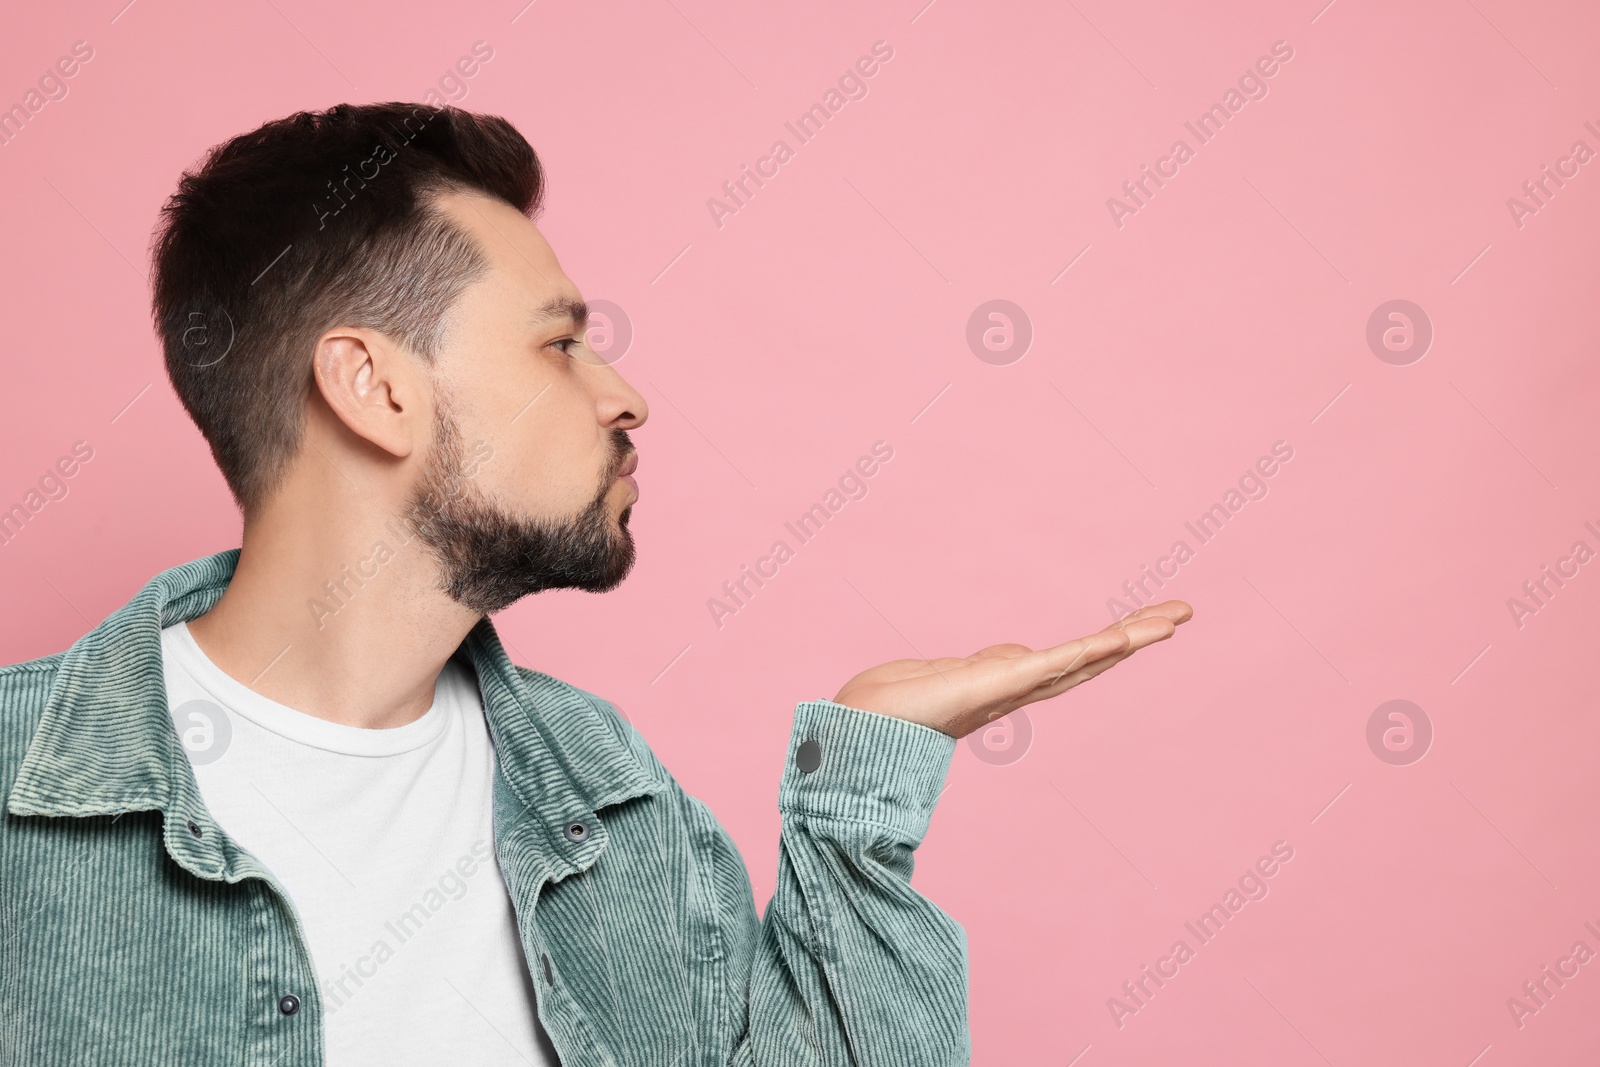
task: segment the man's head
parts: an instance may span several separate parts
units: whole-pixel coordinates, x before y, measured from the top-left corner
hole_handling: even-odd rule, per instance
[[[432,550],[450,596],[479,612],[491,612],[540,589],[570,587],[601,591],[619,583],[634,559],[628,521],[635,489],[616,477],[634,462],[627,432],[648,417],[643,399],[584,342],[585,305],[532,220],[541,206],[542,174],[536,154],[504,119],[407,104],[382,104],[292,115],[215,147],[166,204],[155,244],[154,315],[175,390],[202,432],[248,524],[272,508],[320,506],[329,518],[368,506],[403,516]],[[311,491],[351,495],[342,505],[302,499]],[[485,459],[468,471],[467,448]]]

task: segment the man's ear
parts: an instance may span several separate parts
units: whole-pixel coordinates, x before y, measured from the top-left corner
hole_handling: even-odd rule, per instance
[[[342,327],[326,331],[316,342],[313,359],[314,382],[325,403],[349,431],[399,459],[410,455],[424,437],[424,383],[416,363],[391,339],[373,330]]]

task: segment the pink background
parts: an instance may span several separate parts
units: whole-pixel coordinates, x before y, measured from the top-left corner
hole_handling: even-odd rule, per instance
[[[1600,564],[1588,564],[1519,628],[1506,602],[1600,523],[1594,319],[1600,162],[1591,162],[1519,228],[1506,202],[1600,123],[1594,7],[1504,0],[1156,5],[932,2],[733,5],[705,0],[367,5],[99,1],[18,7],[0,38],[0,103],[17,100],[80,39],[95,55],[0,153],[7,283],[0,290],[0,508],[16,503],[80,439],[95,455],[0,553],[0,660],[63,649],[161,569],[237,543],[238,521],[202,442],[169,391],[148,322],[145,250],[157,209],[183,168],[214,142],[296,109],[424,95],[480,39],[495,50],[458,102],[518,123],[549,168],[545,232],[586,296],[624,307],[636,336],[618,365],[653,405],[640,444],[639,566],[617,593],[544,595],[498,619],[518,659],[612,698],[738,839],[765,902],[777,862],[776,786],[794,702],[831,695],[854,672],[891,657],[966,653],[998,641],[1052,644],[1105,625],[1108,599],[1182,537],[1198,550],[1162,591],[1196,606],[1183,633],[1092,684],[1027,712],[1033,733],[963,742],[919,860],[916,883],[969,931],[976,1063],[1569,1064],[1600,1051],[1600,961],[1590,962],[1519,1028],[1506,1001],[1600,926],[1594,656]],[[880,439],[895,450],[868,487],[719,629],[706,604]],[[1156,960],[1278,840],[1295,850],[1269,887],[1119,1028],[1106,1002]],[[1366,345],[1367,318],[1393,298],[1421,305],[1436,336],[1419,362],[1391,366]],[[1392,698],[1420,705],[1435,733],[1424,759],[1392,766],[1367,745],[1367,719]],[[968,348],[967,319],[991,298],[1020,305],[1035,335],[1022,359],[994,366]],[[1209,545],[1184,530],[1280,439],[1295,453]],[[784,130],[880,39],[894,54],[808,145]],[[1184,130],[1279,40],[1294,54],[1208,145]],[[1119,229],[1105,203],[1182,136],[1196,155]],[[782,137],[795,156],[719,229],[706,202]]]

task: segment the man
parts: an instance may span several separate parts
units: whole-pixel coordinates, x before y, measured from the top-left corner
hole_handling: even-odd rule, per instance
[[[745,864],[710,810],[685,793],[607,701],[509,660],[487,616],[540,589],[614,589],[633,564],[634,430],[647,420],[646,401],[584,343],[585,305],[536,227],[543,185],[536,154],[504,119],[391,103],[292,115],[216,147],[166,204],[154,253],[154,311],[169,374],[244,514],[242,547],[168,570],[66,652],[0,670],[0,1064],[327,1064],[940,1065],[968,1062],[965,931],[909,885],[913,862],[958,739],[1022,705],[1059,694],[1172,632],[1191,612],[1181,601],[1146,609],[1097,634],[1046,650],[998,644],[967,658],[892,662],[855,675],[833,699],[799,703],[778,795],[783,827],[777,892],[758,921]]]

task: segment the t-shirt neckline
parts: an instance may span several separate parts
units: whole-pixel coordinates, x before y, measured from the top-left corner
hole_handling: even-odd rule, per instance
[[[164,646],[182,668],[223,708],[291,741],[336,753],[373,757],[390,756],[421,748],[441,735],[459,701],[462,667],[450,659],[435,682],[434,698],[428,710],[415,721],[392,728],[364,728],[328,721],[269,699],[222,671],[201,649],[186,624],[180,621],[164,630]]]

